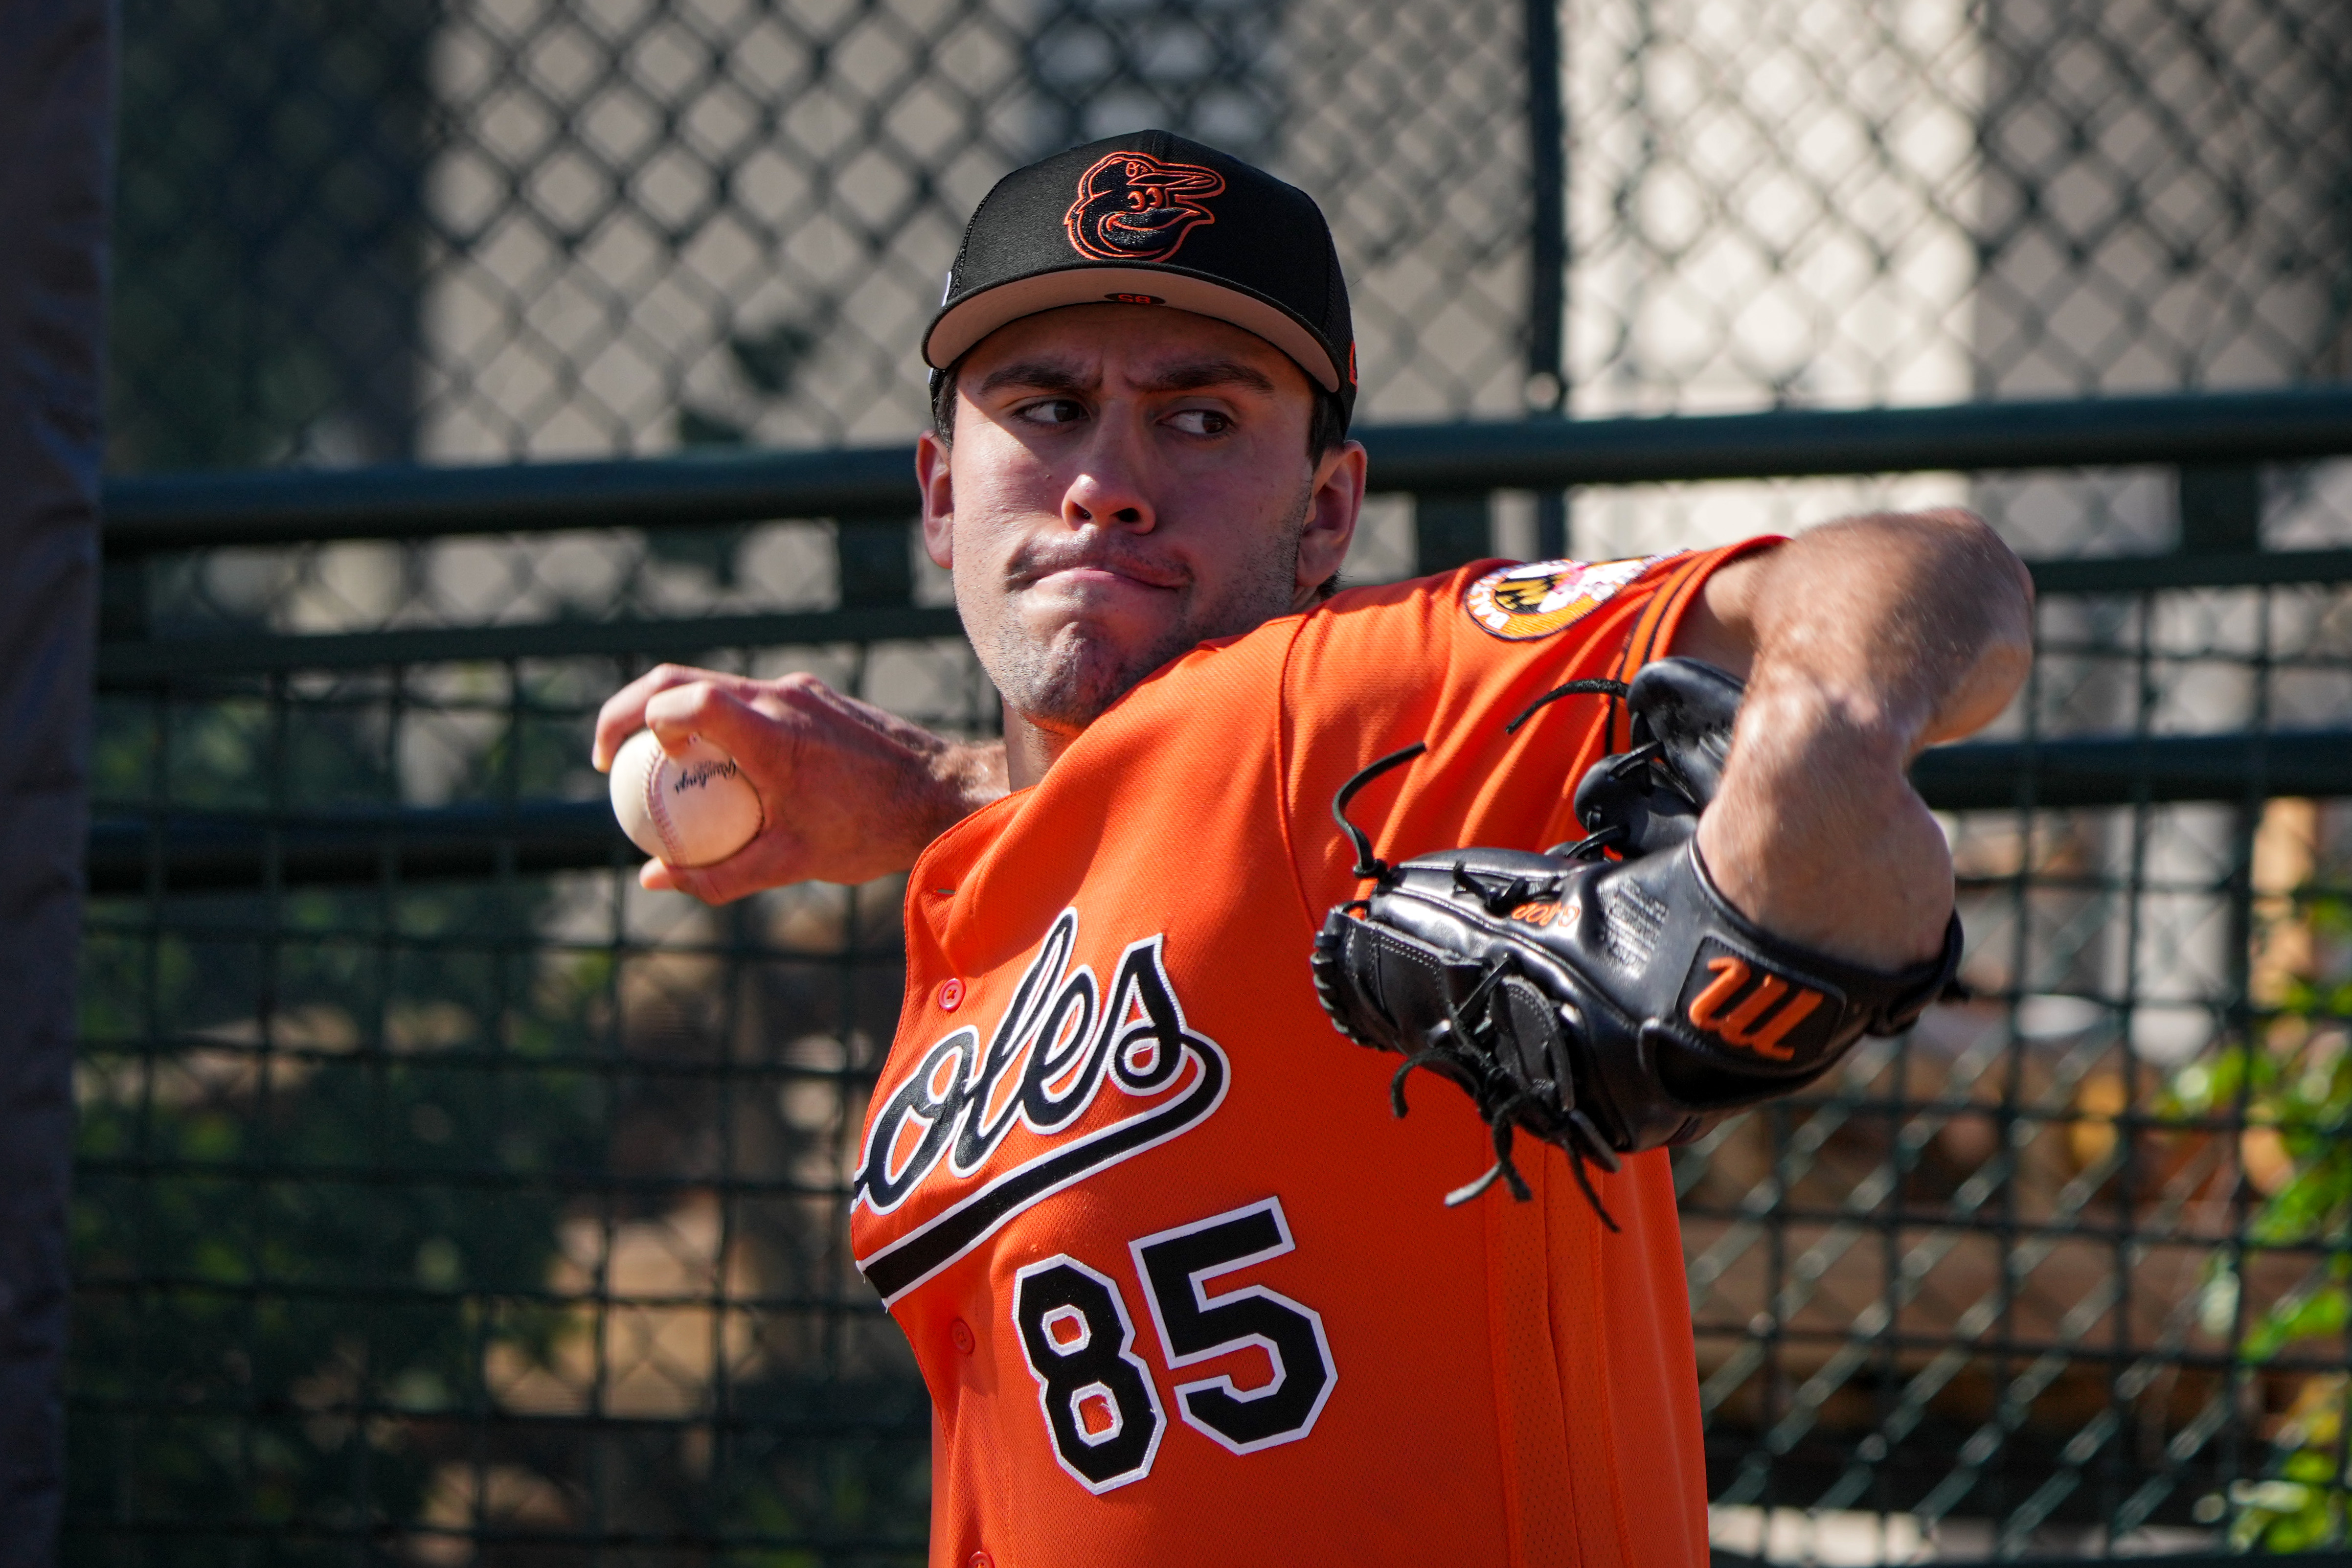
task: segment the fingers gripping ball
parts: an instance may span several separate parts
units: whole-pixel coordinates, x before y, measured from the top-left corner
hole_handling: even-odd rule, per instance
[[[756,837],[765,821],[761,799],[733,757],[698,737],[691,740],[684,760],[670,758],[650,731],[641,731],[625,742],[615,756],[609,779],[614,813],[625,832],[641,849],[676,868],[697,868],[726,859]]]

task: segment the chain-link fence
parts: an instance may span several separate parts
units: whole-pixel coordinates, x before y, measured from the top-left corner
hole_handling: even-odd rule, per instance
[[[576,659],[218,678],[110,691],[101,701],[101,819],[153,826],[158,852],[98,867],[88,930],[73,1437],[74,1560],[97,1563],[460,1563],[902,1561],[922,1542],[928,1405],[901,1342],[848,1260],[845,1189],[864,1099],[898,1007],[898,907],[893,889],[806,888],[718,913],[636,889],[631,866],[552,877],[517,872],[409,883],[395,847],[373,840],[383,872],[325,887],[289,885],[278,848],[310,825],[400,802],[499,807],[582,791],[581,726],[627,663]],[[934,723],[971,729],[980,685],[957,647],[762,652],[744,668],[803,668]],[[171,817],[198,811],[277,836],[206,893],[169,889]],[[293,575],[263,571],[247,591],[274,601]]]
[[[1503,0],[1381,11],[1331,0],[1161,6],[1045,0],[890,0],[885,4],[538,4],[533,0],[394,0],[357,6],[215,0],[194,5],[133,3],[128,9],[116,448],[120,467],[624,454],[710,443],[817,444],[909,435],[924,415],[923,378],[912,354],[970,210],[1000,174],[1073,140],[1159,121],[1269,162],[1325,200],[1356,279],[1372,416],[1518,411],[1527,269],[1527,159],[1512,106],[1524,98],[1517,13]]]
[[[2189,801],[2171,799],[2152,755],[2120,759],[2105,803],[1957,815],[1951,822],[1976,1001],[1938,1009],[1905,1040],[1857,1053],[1836,1092],[1759,1112],[1684,1156],[1685,1210],[1717,1503],[1896,1512],[1898,1547],[1940,1521],[1943,1548],[1970,1556],[2184,1542],[2236,1513],[2297,1423],[2341,1395],[2342,1339],[2297,1305],[2334,1291],[2342,1243],[2310,1173],[2332,1111],[2281,1114],[2268,1079],[2222,1079],[2250,1059],[2284,1079],[2329,1078],[2341,1057],[2340,807],[2271,795],[2258,742]],[[2333,585],[2047,597],[2039,614],[2040,668],[2007,732],[2032,744],[2089,731],[2114,738],[2229,731],[2276,738],[2345,716],[2347,599]],[[2306,1081],[2315,1106],[2341,1097]]]
[[[1325,205],[1357,293],[1367,420],[1513,414],[1567,402],[1578,413],[2158,390],[2335,375],[2343,349],[2352,20],[2324,0],[1902,0],[1388,3],[1115,0],[610,0],[558,7],[530,0],[131,1],[126,15],[115,439],[118,468],[635,454],[711,441],[801,445],[909,435],[924,409],[912,348],[970,207],[1005,169],[1079,138],[1157,121],[1263,161]]]
[[[1324,203],[1357,292],[1366,422],[1938,401],[2332,379],[2352,281],[2345,195],[2352,17],[2326,0],[1895,0],[1165,4],[1161,0],[133,1],[126,5],[112,443],[119,471],[614,455],[902,440],[924,416],[914,344],[968,208],[1003,169],[1075,138],[1158,121],[1263,160]],[[845,1255],[845,1172],[898,995],[895,889],[792,889],[717,913],[635,889],[584,763],[586,715],[651,656],[823,677],[929,724],[985,733],[994,707],[932,573],[890,521],[822,519],[131,552],[110,564],[86,980],[70,1556],[82,1563],[856,1563],[920,1556],[929,1413],[908,1356]],[[2045,577],[2040,669],[1980,778],[1946,777],[1979,998],[1857,1059],[1833,1089],[1734,1123],[1681,1163],[1717,1523],[1728,1545],[1855,1561],[2188,1543],[2251,1521],[2276,1541],[2342,1507],[2347,1219],[2331,1131],[2345,1112],[2347,844],[2326,763],[2352,717],[2352,562],[2255,571],[2227,552],[2343,545],[2352,510],[2334,465],[1968,471],[1378,500],[1350,576],[1376,581],[1481,550],[1608,555],[1801,523],[1855,505],[1969,499],[2032,557],[2221,551],[2173,577]]]

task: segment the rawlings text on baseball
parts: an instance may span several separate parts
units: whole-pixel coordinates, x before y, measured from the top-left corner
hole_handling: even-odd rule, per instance
[[[610,775],[614,813],[630,839],[642,849],[674,867],[691,868],[712,864],[734,854],[757,835],[765,821],[761,799],[733,757],[698,737],[690,740],[685,758],[670,758],[649,731],[639,731],[616,754]]]

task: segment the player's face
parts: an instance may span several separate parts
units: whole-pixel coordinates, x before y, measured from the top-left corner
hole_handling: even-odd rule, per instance
[[[962,623],[1001,693],[1016,711],[1046,731],[1073,734],[1150,672],[1204,640],[1238,633],[1311,602],[1315,587],[1337,570],[1361,499],[1360,447],[1310,460],[1306,447],[1313,398],[1306,374],[1283,353],[1241,328],[1169,308],[1104,304],[1065,308],[1009,323],[984,341],[962,363],[952,448],[926,435],[919,459],[926,497],[926,543],[934,561],[952,569]]]

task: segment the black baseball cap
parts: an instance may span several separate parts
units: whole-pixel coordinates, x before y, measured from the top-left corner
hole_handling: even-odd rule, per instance
[[[992,187],[971,219],[922,351],[935,380],[986,335],[1012,320],[1069,305],[1103,302],[1163,305],[1225,321],[1272,342],[1351,413],[1357,388],[1349,299],[1328,225],[1308,195],[1236,158],[1162,130],[1144,130],[1090,142],[1013,172]]]

